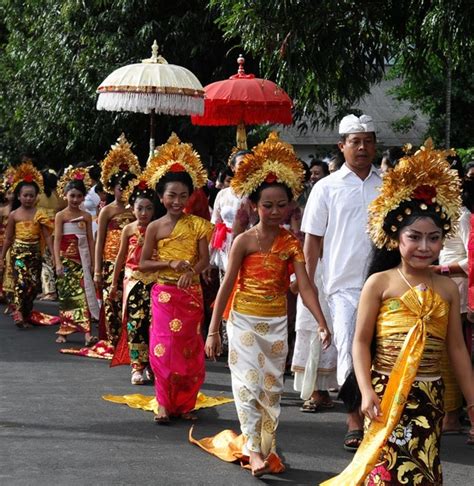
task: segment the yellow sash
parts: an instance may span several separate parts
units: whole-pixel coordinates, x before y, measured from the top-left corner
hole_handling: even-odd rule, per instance
[[[362,484],[369,473],[375,466],[382,449],[401,417],[409,393],[416,376],[425,346],[427,325],[431,333],[439,337],[444,337],[446,332],[446,319],[439,319],[439,313],[444,311],[444,306],[440,304],[438,295],[430,288],[421,289],[417,287],[407,291],[400,299],[416,321],[407,334],[400,352],[388,381],[381,403],[381,410],[382,414],[380,422],[372,421],[352,461],[346,469],[337,476],[321,483],[321,486],[357,486]]]

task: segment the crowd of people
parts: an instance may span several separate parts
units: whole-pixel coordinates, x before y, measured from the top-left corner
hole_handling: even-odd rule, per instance
[[[38,171],[30,159],[6,169],[2,177],[1,248],[2,296],[19,330],[31,326],[34,300],[42,290],[42,299],[59,301],[59,325],[56,342],[64,345],[73,333],[83,333],[85,347],[94,347],[101,338],[114,352],[112,364],[130,364],[132,386],[154,382],[158,407],[153,420],[163,425],[175,418],[193,420],[197,395],[205,379],[205,358],[228,357],[233,396],[242,433],[192,441],[221,458],[225,448],[247,461],[254,476],[285,471],[275,446],[285,371],[294,373],[294,387],[302,396],[302,413],[322,412],[335,406],[330,391],[337,391],[347,410],[347,431],[342,446],[356,455],[346,471],[323,484],[442,484],[439,450],[441,433],[460,433],[466,418],[471,424],[467,443],[474,445],[474,394],[470,294],[474,297],[474,259],[468,254],[474,250],[471,214],[474,208],[474,163],[463,167],[453,151],[435,150],[430,140],[415,153],[394,148],[384,153],[380,169],[376,167],[376,131],[371,117],[349,115],[340,120],[338,152],[328,163],[318,160],[302,164],[291,145],[282,142],[274,132],[251,150],[235,150],[213,184],[193,147],[172,134],[142,169],[130,143],[122,135],[98,167],[68,167],[59,177],[51,170]]]

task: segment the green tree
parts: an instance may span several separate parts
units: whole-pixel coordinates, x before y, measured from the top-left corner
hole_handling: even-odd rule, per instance
[[[185,66],[197,75],[203,85],[234,72],[235,60],[225,56],[231,46],[222,41],[222,35],[215,23],[215,12],[208,11],[206,1],[106,0],[76,1],[32,0],[27,2],[16,0],[0,0],[0,85],[3,95],[0,105],[0,154],[5,161],[14,161],[23,152],[37,154],[42,162],[57,167],[92,158],[100,159],[123,130],[134,145],[141,160],[146,160],[148,145],[148,115],[96,111],[96,88],[104,78],[116,68],[150,57],[152,41],[157,38],[161,54],[171,63]],[[159,116],[157,120],[157,142],[162,143],[173,129],[185,139],[197,141],[198,150],[215,152],[224,151],[219,145],[221,140],[225,142],[228,130],[223,129],[219,131],[192,127],[188,117],[173,117]],[[230,137],[226,152],[233,142]]]
[[[311,115],[316,122],[329,123],[345,112],[376,83],[383,79],[388,61],[393,62],[403,57],[400,72],[408,76],[430,76],[428,57],[436,56],[446,65],[445,74],[447,80],[462,63],[471,67],[474,48],[474,3],[470,0],[389,0],[385,1],[323,0],[316,2],[309,0],[211,0],[211,5],[220,12],[219,22],[229,39],[240,39],[245,50],[260,60],[261,72],[278,82],[294,98],[298,111]],[[448,91],[444,89],[445,109],[449,112]],[[439,91],[432,96],[441,96]]]

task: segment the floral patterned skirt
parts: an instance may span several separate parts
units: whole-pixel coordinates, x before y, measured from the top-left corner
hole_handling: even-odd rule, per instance
[[[442,485],[442,475],[440,457],[440,447],[441,425],[444,414],[443,402],[444,388],[443,381],[439,379],[434,381],[415,381],[412,386],[403,412],[399,423],[395,428],[381,452],[376,466],[369,474],[364,484],[368,486],[387,486],[404,485],[437,486]],[[379,397],[383,397],[389,376],[373,371],[372,376],[372,385]]]

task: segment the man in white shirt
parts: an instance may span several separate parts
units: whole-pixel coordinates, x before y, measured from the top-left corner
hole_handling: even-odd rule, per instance
[[[334,329],[334,343],[338,352],[337,365],[337,380],[341,387],[352,370],[352,346],[358,301],[365,278],[371,246],[366,230],[368,205],[377,196],[381,178],[379,173],[372,164],[376,153],[376,138],[374,125],[371,117],[364,115],[360,117],[349,115],[342,119],[339,128],[341,138],[338,145],[346,161],[341,169],[324,178],[315,185],[308,200],[304,213],[301,230],[306,233],[304,251],[310,278],[313,282],[320,254],[321,258],[324,289],[327,298]],[[345,438],[344,447],[349,450],[356,450],[363,436],[363,421],[358,407],[348,407],[348,433]]]

